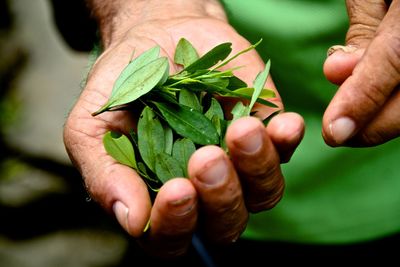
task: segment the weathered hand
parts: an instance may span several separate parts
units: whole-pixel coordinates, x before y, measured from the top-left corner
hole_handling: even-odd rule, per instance
[[[284,185],[280,164],[289,160],[303,136],[304,124],[300,116],[293,113],[283,113],[274,117],[266,128],[257,118],[243,118],[235,122],[229,127],[226,137],[230,153],[229,157],[221,148],[214,146],[202,147],[191,157],[188,170],[190,179],[176,178],[169,181],[162,186],[152,205],[146,184],[133,169],[119,164],[105,152],[102,141],[103,136],[109,129],[125,133],[135,124],[135,117],[124,111],[107,112],[94,117],[90,114],[100,108],[108,99],[113,83],[129,60],[133,50],[136,56],[157,44],[161,47],[163,55],[172,58],[177,43],[182,36],[188,39],[201,54],[222,42],[232,42],[234,53],[248,47],[249,43],[239,35],[225,21],[217,19],[188,17],[173,19],[166,21],[154,21],[132,27],[109,45],[95,63],[91,71],[85,88],[69,116],[65,126],[64,137],[66,147],[72,160],[81,172],[92,198],[114,214],[122,226],[131,236],[135,237],[150,254],[163,257],[173,257],[185,253],[197,228],[201,228],[210,241],[220,243],[228,243],[237,239],[246,227],[249,212],[256,212],[269,209],[275,206],[282,196]],[[240,64],[245,66],[236,74],[250,84],[258,72],[263,69],[264,63],[254,50],[240,57]],[[143,232],[149,219],[151,223],[148,232]],[[171,72],[177,71],[171,61]],[[268,82],[269,87],[274,88],[271,78]],[[279,97],[274,101],[281,106]]]
[[[334,146],[372,146],[381,144],[399,136],[400,132],[400,6],[400,0],[389,1],[379,0],[370,1],[354,0],[347,0],[347,5],[350,22],[350,26],[346,38],[346,47],[337,47],[330,52],[336,51],[327,58],[324,67],[325,76],[332,82],[341,86],[326,110],[323,120],[323,135],[327,144]]]

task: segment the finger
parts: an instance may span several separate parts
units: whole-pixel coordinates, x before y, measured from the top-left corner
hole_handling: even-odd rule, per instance
[[[351,139],[349,140],[348,145],[357,147],[364,146],[374,146],[382,144],[399,136],[400,136],[400,87],[397,87],[397,90],[384,106],[378,115],[374,117],[374,118],[365,128],[361,129],[359,133]]]
[[[149,230],[144,237],[140,239],[140,242],[145,249],[149,251],[152,255],[164,258],[171,258],[183,255],[188,249],[191,243],[191,239],[197,222],[197,196],[196,191],[191,182],[185,178],[177,178],[169,181],[162,186],[157,194],[151,214],[150,225]]]
[[[326,78],[333,83],[340,85],[350,76],[354,68],[362,56],[366,48],[375,35],[376,31],[387,11],[387,5],[381,0],[366,1],[358,0],[347,0],[346,5],[349,18],[349,29],[346,35],[346,46],[336,45],[329,48],[328,55],[323,68]]]
[[[246,227],[248,215],[243,198],[240,182],[233,166],[226,154],[220,147],[214,146],[204,146],[197,150],[192,156],[189,161],[188,168],[190,178],[197,190],[201,207],[202,221],[203,222],[202,229],[205,235],[208,239],[217,243],[229,243],[237,240]]]
[[[120,225],[133,237],[138,237],[142,235],[150,216],[151,202],[146,185],[140,176],[129,167],[115,163],[108,163],[104,162],[100,159],[97,160],[105,164],[103,168],[95,165],[96,171],[89,170],[83,172],[85,183],[91,197],[108,211],[114,214]]]
[[[382,0],[373,0],[369,1],[359,0],[347,0],[346,5],[350,24],[349,29],[346,35],[346,44],[358,48],[363,48],[367,47],[371,40],[375,37],[377,29],[386,15],[388,9],[386,3]]]
[[[282,197],[284,186],[284,181],[280,167],[280,158],[275,148],[262,123],[259,119],[252,117],[246,117],[234,121],[229,127],[226,134],[226,141],[232,161],[240,177],[244,192],[247,208],[252,212],[258,212],[263,210],[270,209],[276,205]]]
[[[332,47],[328,50],[328,56],[323,65],[323,70],[324,74],[329,81],[336,85],[340,85],[352,74],[353,70],[357,64],[360,60],[365,50],[364,48],[358,48],[351,46],[341,46],[337,45]]]
[[[400,23],[398,23],[400,11],[400,5],[392,5],[390,9],[377,30],[376,35],[369,45],[362,58],[354,69],[352,74],[341,86],[328,107],[324,115],[323,122],[323,135],[326,143],[332,146],[342,145],[362,128],[378,113],[392,93],[394,89],[400,82],[400,47],[398,44],[398,36],[400,36]]]
[[[287,113],[282,113],[275,116],[270,120],[266,129],[276,149],[279,154],[281,163],[285,163],[289,161],[298,146],[303,138],[305,129],[304,120],[300,115],[292,112],[285,112]]]
[[[82,175],[89,194],[98,203],[111,213],[114,213],[118,221],[127,232],[133,236],[137,237],[141,235],[150,215],[151,203],[146,184],[138,174],[131,168],[117,163],[112,157],[108,155],[103,146],[102,137],[104,133],[104,124],[95,119],[84,117],[79,110],[86,110],[76,108],[68,119],[64,128],[64,142],[68,153],[74,165],[78,168]]]

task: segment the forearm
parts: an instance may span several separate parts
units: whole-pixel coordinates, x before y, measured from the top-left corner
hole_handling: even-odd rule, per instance
[[[182,17],[212,17],[223,20],[227,20],[222,6],[218,0],[133,0],[87,0],[89,7],[92,11],[93,15],[97,20],[103,44],[107,46],[115,39],[116,39],[128,29],[133,27],[138,24],[148,21],[159,20],[165,20]]]

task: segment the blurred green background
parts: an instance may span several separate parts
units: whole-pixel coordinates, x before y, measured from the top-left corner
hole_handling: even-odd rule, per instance
[[[117,266],[127,249],[128,241],[114,220],[92,201],[88,197],[79,174],[70,163],[64,148],[62,137],[63,124],[71,107],[80,93],[81,85],[88,67],[88,52],[78,52],[67,45],[56,25],[52,11],[52,2],[45,0],[0,0],[0,155],[0,267],[60,267]],[[53,4],[64,2],[55,0]]]

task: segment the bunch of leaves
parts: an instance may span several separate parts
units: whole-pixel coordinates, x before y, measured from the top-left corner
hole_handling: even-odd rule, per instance
[[[251,87],[233,74],[237,68],[220,69],[239,56],[255,48],[262,40],[230,57],[232,50],[230,42],[219,44],[201,57],[189,41],[183,38],[177,44],[174,57],[174,63],[182,66],[182,70],[174,74],[169,74],[169,65],[167,57],[160,57],[160,47],[156,46],[146,51],[131,61],[123,70],[114,85],[111,95],[106,103],[97,111],[91,115],[95,116],[106,111],[114,111],[128,108],[134,105],[136,110],[140,108],[140,115],[137,126],[137,130],[131,130],[129,136],[112,131],[106,133],[103,140],[106,151],[119,162],[136,170],[145,180],[152,190],[157,191],[162,184],[174,177],[187,177],[187,166],[190,156],[201,146],[213,144],[220,146],[228,153],[225,143],[225,132],[231,122],[241,117],[253,115],[252,110],[256,102],[266,106],[277,107],[267,99],[275,96],[273,91],[264,87],[270,68],[270,60],[266,64],[264,70],[257,74]],[[225,116],[224,110],[217,98],[234,97],[237,101],[229,116]]]

